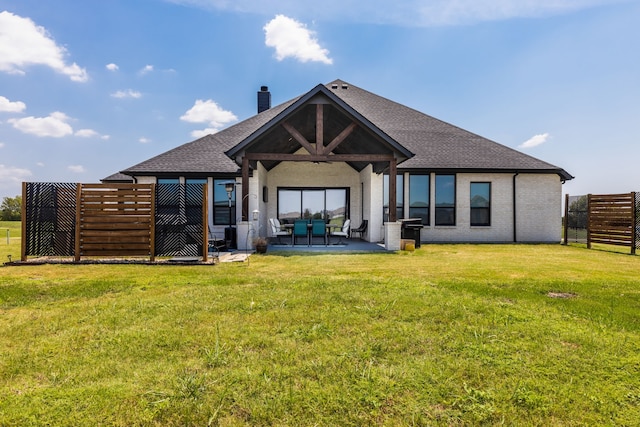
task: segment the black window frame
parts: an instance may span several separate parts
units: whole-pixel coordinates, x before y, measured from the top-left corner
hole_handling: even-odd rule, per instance
[[[491,182],[481,181],[477,182],[470,182],[470,226],[485,227],[491,226],[491,210],[492,188]],[[487,206],[474,206],[478,201],[475,196],[476,196],[473,189],[474,185],[488,185],[488,195]],[[486,220],[482,222],[475,221],[474,218],[486,218]]]
[[[403,173],[398,173],[396,176],[396,219],[399,220],[404,218],[404,188],[405,182]],[[389,222],[389,174],[383,174],[383,222]]]
[[[276,188],[277,199],[276,216],[280,222],[285,223],[292,222],[292,220],[298,218],[285,218],[281,217],[280,206],[281,191],[300,192],[300,218],[307,219],[322,219],[325,221],[330,221],[333,219],[328,217],[327,202],[327,197],[326,192],[332,190],[340,190],[345,192],[345,200],[343,221],[348,218],[350,218],[350,187],[294,187],[284,186]],[[315,191],[322,191],[324,208],[322,211],[321,218],[319,218],[315,215],[311,216],[305,215],[304,206],[304,191],[312,192]]]
[[[426,173],[414,174],[409,174],[408,191],[409,189],[409,203],[408,210],[409,218],[421,218],[423,225],[430,225],[430,209],[431,205],[430,201],[431,189],[430,187],[431,183],[431,174]],[[426,192],[426,207],[416,207],[412,206],[412,196],[415,195],[412,183],[412,178],[426,177],[427,181]],[[422,212],[426,209],[426,214],[415,213],[418,212]]]
[[[236,212],[236,197],[237,193],[234,179],[226,178],[213,178],[212,198],[213,214],[213,225],[236,225],[236,215],[233,214]],[[234,188],[231,199],[231,207],[229,207],[229,200],[224,183],[234,182]],[[218,193],[219,198],[216,200],[216,193]]]
[[[435,202],[434,221],[434,226],[456,226],[457,218],[456,208],[457,200],[457,178],[456,174],[435,174],[435,193],[434,198]],[[439,197],[442,193],[438,192],[439,185],[438,180],[445,177],[452,177],[453,181],[453,203],[439,203]]]

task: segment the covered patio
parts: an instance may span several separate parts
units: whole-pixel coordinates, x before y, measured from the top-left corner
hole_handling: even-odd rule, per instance
[[[387,249],[394,249],[400,237],[396,226],[387,231],[387,225],[397,223],[396,199],[397,164],[413,156],[411,152],[375,127],[364,117],[324,85],[319,85],[310,92],[290,104],[252,134],[224,153],[240,167],[241,179],[237,183],[241,189],[238,206],[238,236],[245,236],[252,227],[261,236],[273,236],[267,232],[268,220],[276,219],[290,223],[296,220],[322,219],[327,223],[341,224],[349,218],[354,227],[366,220],[375,225],[360,236],[371,242],[384,241]],[[380,198],[384,173],[388,174],[388,218],[384,218]],[[250,213],[257,215],[258,224],[251,224],[254,219]],[[348,92],[348,86],[344,84],[342,90]],[[239,240],[239,249],[243,246]]]
[[[384,244],[357,239],[349,238],[351,239],[344,239],[342,244],[333,244],[325,245],[321,244],[303,245],[280,244],[276,242],[268,244],[267,253],[277,253],[293,252],[302,253],[306,252],[327,253],[369,253],[373,252],[390,253],[394,251],[389,251],[385,248]]]

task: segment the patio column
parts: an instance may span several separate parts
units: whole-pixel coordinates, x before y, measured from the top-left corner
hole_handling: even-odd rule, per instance
[[[401,249],[401,222],[386,222],[384,228],[385,232],[384,241],[385,245],[385,249],[391,251],[397,251]]]
[[[241,218],[242,222],[248,222],[249,202],[248,198],[249,194],[249,160],[245,154],[242,160],[242,187]]]
[[[384,230],[385,234],[384,239],[386,249],[392,251],[400,250],[401,230],[401,224],[398,220],[397,215],[397,206],[396,202],[397,198],[397,160],[394,158],[389,161],[389,216],[388,221],[384,225]]]
[[[396,203],[397,197],[397,187],[396,183],[397,179],[397,174],[396,159],[394,158],[389,161],[389,215],[388,222],[397,222],[397,207]]]

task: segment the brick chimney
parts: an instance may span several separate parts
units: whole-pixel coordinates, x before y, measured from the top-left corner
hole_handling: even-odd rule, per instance
[[[261,86],[260,90],[257,94],[257,112],[260,113],[267,110],[271,108],[271,95],[269,91],[267,86]]]

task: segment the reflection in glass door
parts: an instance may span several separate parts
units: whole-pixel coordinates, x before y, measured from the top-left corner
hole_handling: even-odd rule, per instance
[[[325,203],[324,198],[325,194],[324,190],[302,190],[302,218],[307,219],[323,219],[324,215],[323,215],[325,208]]]
[[[280,188],[278,191],[278,217],[281,221],[290,222],[297,218],[314,219],[323,219],[328,222],[342,223],[348,214],[348,188],[314,189]]]
[[[293,220],[302,217],[302,195],[300,190],[292,190],[280,189],[278,192],[278,218],[282,221]]]
[[[326,189],[326,203],[325,201],[326,218],[327,222],[342,224],[346,218],[347,208],[347,193],[346,189]]]

